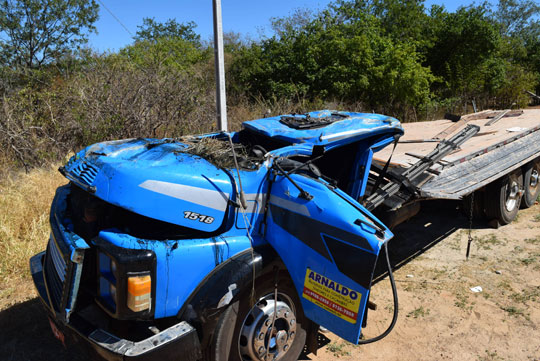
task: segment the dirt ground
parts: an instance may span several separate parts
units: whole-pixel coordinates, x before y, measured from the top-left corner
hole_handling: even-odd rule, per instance
[[[396,236],[390,243],[390,259],[396,269],[394,273],[399,294],[399,318],[395,329],[388,337],[374,344],[358,346],[347,343],[331,333],[319,334],[320,348],[317,355],[302,355],[301,360],[385,360],[389,361],[426,360],[540,360],[540,223],[540,205],[520,211],[516,222],[495,230],[484,223],[474,222],[472,232],[473,240],[469,260],[465,258],[468,234],[468,220],[455,210],[456,204],[449,202],[425,203],[422,213],[394,230]],[[37,299],[30,293],[14,293],[8,306],[0,307],[0,360],[65,360],[84,359],[84,355],[69,352],[52,336],[48,323]],[[392,317],[392,297],[388,281],[385,277],[374,285],[371,298],[378,306],[377,311],[370,311],[368,325],[364,332],[366,338],[372,337],[385,330]],[[384,268],[380,266],[376,273],[378,279],[382,279]],[[474,293],[469,289],[480,285],[482,292]],[[20,290],[29,290],[28,285],[20,285]]]

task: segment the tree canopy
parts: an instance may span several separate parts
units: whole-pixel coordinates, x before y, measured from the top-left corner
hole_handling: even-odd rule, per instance
[[[0,55],[2,63],[17,67],[23,66],[31,68],[35,68],[47,63],[58,59],[65,54],[76,49],[87,41],[87,32],[95,30],[94,24],[98,17],[98,4],[93,0],[1,0],[0,5]]]
[[[368,108],[403,116],[406,108],[419,109],[434,103],[468,103],[474,100],[484,106],[509,106],[514,103],[524,104],[529,100],[522,90],[526,88],[532,89],[540,83],[540,7],[532,0],[501,0],[495,8],[487,3],[460,7],[452,13],[443,6],[434,5],[427,10],[423,0],[338,0],[316,14],[308,10],[298,10],[289,17],[274,19],[272,24],[275,34],[245,48],[232,66],[233,88],[267,98],[282,98],[335,99],[348,102],[361,102]]]
[[[158,22],[153,18],[143,18],[143,24],[138,26],[138,30],[134,38],[136,42],[144,41],[157,42],[161,40],[182,39],[191,43],[197,46],[201,46],[200,37],[195,31],[196,25],[193,21],[185,23],[179,23],[174,19],[169,19],[165,22]]]

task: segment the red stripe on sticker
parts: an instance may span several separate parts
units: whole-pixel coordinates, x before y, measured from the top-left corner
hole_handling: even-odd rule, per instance
[[[308,288],[304,287],[303,294],[307,296],[316,300],[330,309],[335,311],[351,319],[356,320],[357,318],[357,313],[343,307],[330,300]]]

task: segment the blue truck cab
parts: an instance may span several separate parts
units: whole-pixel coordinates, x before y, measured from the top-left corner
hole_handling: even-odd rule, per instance
[[[352,343],[358,343],[365,317],[373,273],[381,247],[393,237],[391,231],[360,204],[366,190],[373,153],[395,141],[403,132],[398,120],[382,115],[324,110],[300,115],[293,114],[244,122],[242,130],[171,139],[152,139],[142,138],[104,142],[89,146],[76,154],[60,170],[70,183],[57,189],[50,213],[51,235],[46,250],[30,259],[30,267],[35,285],[47,312],[53,332],[63,343],[88,348],[99,357],[109,360],[296,360],[305,346],[315,353],[317,331],[321,325]]]

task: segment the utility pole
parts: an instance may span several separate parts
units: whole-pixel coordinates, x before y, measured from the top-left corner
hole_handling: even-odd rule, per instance
[[[227,119],[226,98],[225,81],[224,62],[223,39],[222,14],[221,7],[221,0],[213,0],[214,43],[215,64],[216,88],[217,125],[219,131],[227,131]]]

